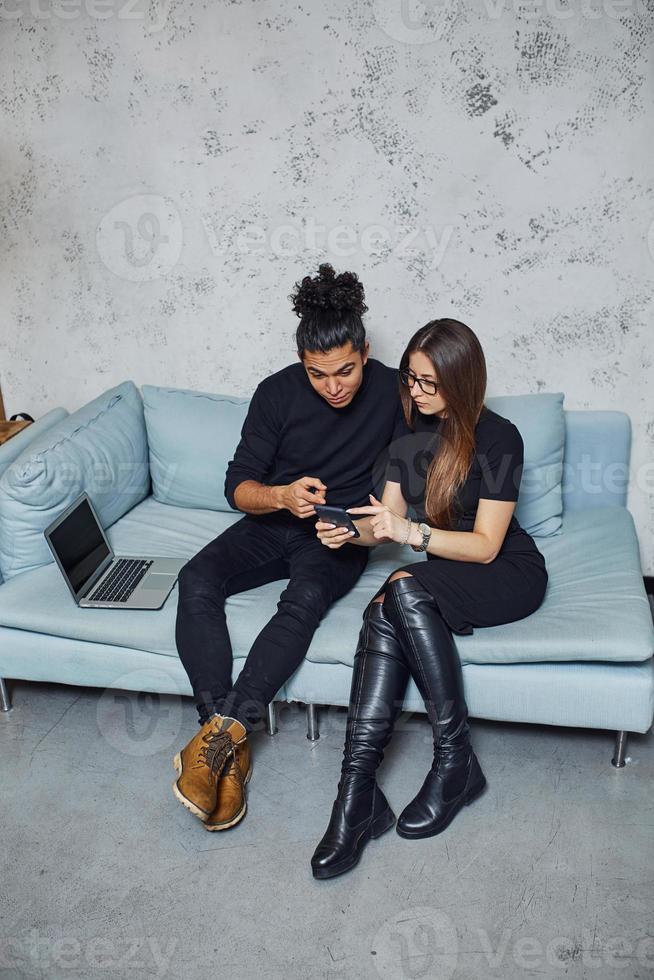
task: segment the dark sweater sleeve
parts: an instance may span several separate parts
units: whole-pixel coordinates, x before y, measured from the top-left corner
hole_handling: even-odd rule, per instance
[[[385,474],[385,482],[394,482],[402,485],[403,474],[406,478],[408,442],[406,438],[412,434],[406,423],[401,405],[399,403],[394,422],[394,430],[387,450],[388,458]]]
[[[233,458],[229,463],[227,468],[224,489],[225,497],[232,508],[237,510],[234,498],[234,493],[239,484],[247,480],[254,480],[263,484],[276,456],[279,440],[279,429],[275,407],[263,383],[254,391],[241,432],[241,436]]]
[[[521,482],[524,459],[524,447],[520,432],[513,423],[509,422],[501,425],[494,426],[477,449],[477,454],[482,474],[479,495],[480,499],[489,499],[505,501],[517,501]]]

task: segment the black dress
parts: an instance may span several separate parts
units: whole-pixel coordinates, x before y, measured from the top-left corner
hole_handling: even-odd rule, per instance
[[[487,564],[449,559],[431,555],[397,569],[410,572],[433,597],[443,617],[454,633],[464,635],[473,633],[473,627],[489,627],[522,619],[536,610],[543,601],[548,579],[545,562],[533,539],[520,525],[513,515],[500,551],[493,562]],[[523,439],[514,423],[484,407],[475,430],[476,442],[475,453],[467,479],[456,495],[453,531],[473,531],[479,498],[517,501],[523,466]],[[396,427],[385,472],[385,480],[400,483],[403,496],[419,520],[425,521],[424,502],[426,473],[439,443],[442,420],[437,416],[418,415],[413,433],[402,420]],[[387,580],[373,598],[381,595],[387,585]]]

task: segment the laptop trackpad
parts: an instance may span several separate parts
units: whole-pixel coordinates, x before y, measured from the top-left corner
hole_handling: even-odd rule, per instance
[[[174,575],[158,573],[150,573],[140,584],[140,588],[150,590],[163,590],[168,588],[172,588],[176,578]]]

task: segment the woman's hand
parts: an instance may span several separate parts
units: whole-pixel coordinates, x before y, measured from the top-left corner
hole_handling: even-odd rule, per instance
[[[402,543],[406,540],[408,527],[408,519],[402,517],[383,504],[370,493],[371,506],[348,508],[347,513],[352,514],[371,515],[370,526],[375,538]]]
[[[332,549],[338,549],[344,544],[353,536],[353,532],[344,527],[338,527],[334,524],[321,521],[317,521],[315,525],[318,537],[322,544]]]

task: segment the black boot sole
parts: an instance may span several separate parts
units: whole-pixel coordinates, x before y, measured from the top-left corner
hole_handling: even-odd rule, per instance
[[[392,811],[388,809],[373,821],[369,830],[363,835],[357,854],[327,868],[312,868],[313,877],[320,880],[328,879],[346,873],[359,863],[364,849],[369,840],[379,838],[394,826],[396,819]]]
[[[467,794],[455,805],[449,813],[446,819],[434,827],[415,833],[403,831],[399,825],[396,828],[396,833],[400,836],[406,839],[422,839],[438,835],[446,829],[463,807],[469,805],[477,799],[486,789],[487,783],[484,776],[483,782],[470,789]]]

